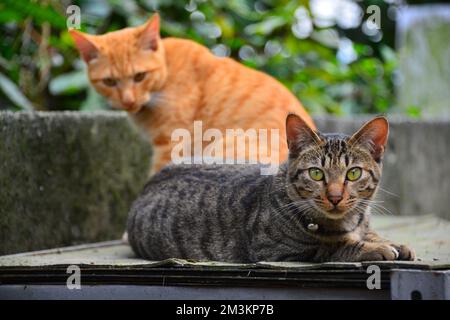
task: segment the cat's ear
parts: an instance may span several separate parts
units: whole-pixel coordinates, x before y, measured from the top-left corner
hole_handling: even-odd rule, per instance
[[[286,121],[286,131],[288,147],[291,155],[297,154],[302,148],[312,144],[320,144],[322,140],[316,132],[310,128],[306,122],[302,118],[295,114],[288,114]]]
[[[385,117],[379,116],[366,123],[349,139],[349,144],[359,144],[364,146],[369,149],[375,161],[379,162],[382,159],[387,142],[389,131],[389,126],[388,121]]]
[[[88,63],[92,60],[98,57],[99,52],[98,49],[94,43],[89,39],[89,35],[87,35],[74,29],[70,30],[69,31],[79,51],[81,56],[86,63]]]
[[[160,38],[160,18],[158,13],[155,13],[144,26],[144,28],[140,36],[140,45],[142,49],[147,50],[151,50],[155,51],[158,49],[158,45]]]

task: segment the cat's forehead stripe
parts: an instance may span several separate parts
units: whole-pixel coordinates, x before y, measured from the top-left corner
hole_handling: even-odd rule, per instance
[[[322,153],[321,162],[322,166],[326,166],[337,165],[341,163],[349,164],[350,160],[348,153],[347,140],[347,136],[335,134],[327,135],[323,136],[326,142],[322,147]]]

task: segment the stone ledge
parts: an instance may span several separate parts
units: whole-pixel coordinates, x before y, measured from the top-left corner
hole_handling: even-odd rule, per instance
[[[149,170],[151,149],[125,114],[114,112],[81,113],[77,112],[27,113],[0,112],[0,255],[9,253],[33,250],[118,238],[124,230],[129,206],[146,181],[146,174]]]

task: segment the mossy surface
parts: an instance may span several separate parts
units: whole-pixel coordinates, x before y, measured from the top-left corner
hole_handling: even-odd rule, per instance
[[[22,113],[0,112],[0,255],[4,254],[119,238],[125,229],[126,218],[129,206],[141,190],[147,179],[151,158],[151,148],[142,135],[124,113],[112,112],[80,113],[76,112],[32,113]]]

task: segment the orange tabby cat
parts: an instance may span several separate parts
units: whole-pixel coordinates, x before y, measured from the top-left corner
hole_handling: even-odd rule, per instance
[[[147,131],[154,147],[153,171],[157,171],[171,160],[171,152],[176,142],[171,141],[172,132],[176,129],[183,128],[193,133],[193,122],[197,120],[202,121],[203,130],[214,128],[225,134],[225,129],[279,129],[279,162],[286,160],[288,152],[284,127],[286,116],[289,112],[298,114],[314,129],[314,123],[296,98],[281,84],[273,78],[265,74],[246,67],[231,59],[216,57],[207,48],[189,40],[173,38],[160,39],[160,19],[156,13],[146,24],[133,28],[128,28],[98,36],[90,35],[73,30],[71,34],[82,57],[88,66],[88,75],[92,84],[98,92],[109,100],[113,106],[127,111],[131,117]],[[258,153],[262,151],[237,150],[234,156],[250,159],[258,159]],[[224,138],[225,146],[223,152],[232,144]]]

